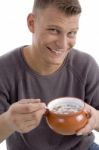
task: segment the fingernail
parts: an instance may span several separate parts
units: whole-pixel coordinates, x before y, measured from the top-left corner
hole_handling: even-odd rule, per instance
[[[75,134],[79,136],[83,134],[81,132],[77,132],[79,133],[77,133]]]
[[[42,103],[42,108],[46,108],[46,104],[44,103]]]

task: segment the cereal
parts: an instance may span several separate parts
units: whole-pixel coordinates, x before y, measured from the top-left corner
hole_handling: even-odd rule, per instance
[[[64,114],[75,113],[79,111],[80,111],[81,107],[81,106],[74,104],[68,104],[64,103],[66,104],[58,104],[52,108],[52,111],[59,114]]]

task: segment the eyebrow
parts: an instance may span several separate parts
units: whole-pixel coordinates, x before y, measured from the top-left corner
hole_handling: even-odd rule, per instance
[[[56,28],[61,30],[62,28],[56,25],[48,25],[49,28]],[[80,27],[74,27],[76,28],[71,28],[71,30],[77,30],[78,32],[79,28]]]
[[[75,27],[77,28],[71,28],[71,30],[79,30],[79,27]]]
[[[55,28],[60,29],[62,28],[56,25],[48,25],[48,27],[52,27]]]

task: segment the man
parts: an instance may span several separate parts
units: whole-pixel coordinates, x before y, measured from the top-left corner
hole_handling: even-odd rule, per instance
[[[1,143],[6,138],[8,150],[75,150],[99,150],[99,146],[94,143],[94,136],[91,131],[94,129],[99,131],[99,70],[98,66],[92,57],[87,54],[74,49],[73,48],[75,44],[76,40],[76,35],[79,28],[79,20],[81,12],[81,6],[77,0],[35,0],[34,3],[33,12],[28,15],[27,19],[28,27],[33,36],[32,45],[28,46],[23,46],[12,51],[5,55],[0,58],[0,124],[0,139]],[[86,111],[90,111],[91,116],[88,122],[88,124],[74,135],[66,136],[60,135],[51,130],[48,126],[45,119],[44,115],[46,111],[46,106],[48,102],[55,98],[64,97],[66,96],[75,97],[82,99],[85,103],[85,107]]]

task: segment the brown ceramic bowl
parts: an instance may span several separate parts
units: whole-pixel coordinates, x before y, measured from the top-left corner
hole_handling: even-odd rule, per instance
[[[88,115],[88,113],[84,111],[85,103],[81,100],[77,98],[71,97],[62,97],[64,98],[59,98],[51,101],[48,105],[47,107],[48,109],[47,108],[46,119],[48,124],[51,129],[57,133],[64,135],[70,135],[74,134],[80,129],[84,127],[88,121],[88,119],[90,115],[89,113]]]

